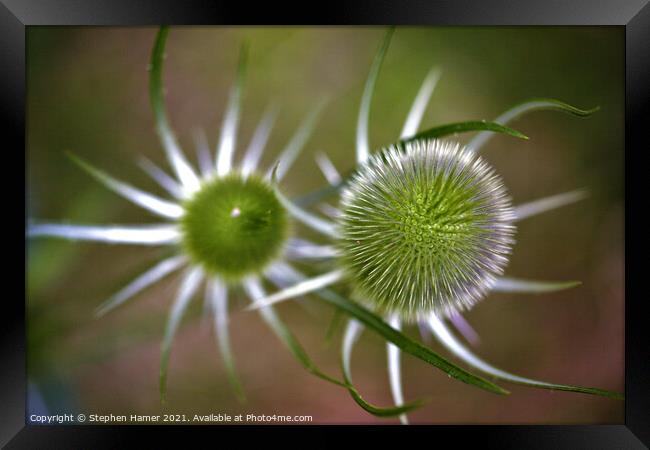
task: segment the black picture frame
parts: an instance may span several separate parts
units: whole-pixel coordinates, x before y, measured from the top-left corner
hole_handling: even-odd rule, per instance
[[[650,115],[650,7],[647,0],[517,0],[481,0],[437,1],[409,0],[389,1],[381,0],[331,1],[316,5],[306,1],[299,10],[296,5],[284,8],[274,2],[255,4],[254,8],[242,2],[141,0],[137,1],[66,0],[2,0],[0,7],[0,122],[3,126],[6,145],[3,156],[19,155],[18,147],[25,144],[25,27],[32,25],[155,25],[159,24],[214,25],[298,24],[307,25],[511,25],[596,25],[621,26],[625,28],[626,112],[626,233],[645,222],[640,215],[645,208],[634,208],[634,198],[643,186],[635,186],[633,173],[644,166],[631,162],[649,152],[650,144],[646,129]],[[646,299],[641,294],[639,278],[631,264],[625,274],[626,295],[625,310],[625,423],[621,425],[559,426],[435,426],[435,442],[448,439],[456,445],[476,441],[500,448],[605,448],[609,449],[642,448],[650,445],[650,361],[647,348],[650,338],[642,306]],[[26,347],[24,306],[18,295],[4,295],[0,352],[2,361],[0,443],[11,448],[76,448],[121,447],[133,441],[142,429],[166,440],[166,433],[160,431],[163,427],[115,426],[38,426],[25,424],[25,395],[26,389],[25,356]],[[3,177],[5,199],[12,197],[21,175],[17,170]],[[411,433],[433,433],[426,427],[380,427],[392,434]],[[643,251],[628,235],[626,242],[626,260]],[[8,228],[18,236],[24,235],[26,214]],[[191,431],[199,436],[210,434],[218,427],[194,427]],[[7,206],[5,218],[12,217],[19,208]],[[8,275],[6,280],[17,285],[21,277]],[[641,235],[632,230],[632,239]]]

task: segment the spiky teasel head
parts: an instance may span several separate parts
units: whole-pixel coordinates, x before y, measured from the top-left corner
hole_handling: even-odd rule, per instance
[[[485,161],[459,144],[436,140],[418,140],[392,146],[377,153],[358,171],[342,194],[339,244],[344,268],[351,279],[359,297],[370,302],[380,311],[397,314],[405,320],[414,320],[431,312],[448,315],[456,311],[468,309],[485,295],[505,267],[514,240],[513,211],[510,198],[500,178]]]
[[[281,253],[288,236],[288,218],[285,210],[279,202],[269,183],[254,174],[244,177],[238,173],[234,172],[224,177],[216,177],[207,182],[192,198],[185,202],[185,214],[181,221],[182,241],[187,252],[195,262],[208,272],[219,276],[227,281],[236,282],[247,276],[261,273],[263,269]]]

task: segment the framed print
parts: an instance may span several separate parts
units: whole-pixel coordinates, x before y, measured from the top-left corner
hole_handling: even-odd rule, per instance
[[[87,447],[100,440],[107,448],[130,443],[138,432],[153,434],[170,426],[201,435],[228,430],[327,432],[339,425],[370,426],[382,433],[433,433],[465,444],[488,441],[501,448],[642,448],[649,443],[647,335],[634,265],[625,260],[641,250],[629,244],[628,228],[644,222],[628,204],[636,194],[633,159],[647,147],[649,7],[643,2],[409,2],[329,4],[295,19],[280,10],[212,2],[161,3],[5,1],[1,7],[3,118],[11,144],[6,150],[7,193],[20,183],[18,148],[24,146],[24,214],[20,232],[25,236],[24,297],[6,296],[7,325],[3,337],[3,443],[10,448]]]

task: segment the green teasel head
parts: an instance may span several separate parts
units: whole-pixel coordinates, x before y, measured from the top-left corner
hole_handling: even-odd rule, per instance
[[[270,184],[255,174],[244,176],[234,172],[226,176],[214,178],[203,184],[200,190],[184,204],[185,214],[181,221],[182,242],[187,252],[196,264],[228,281],[235,282],[249,275],[258,274],[281,253],[289,235],[289,221],[285,209],[279,202]]]
[[[338,243],[342,264],[359,298],[371,303],[379,311],[396,314],[405,320],[416,320],[432,312],[447,315],[470,308],[488,292],[505,267],[514,241],[514,214],[510,198],[501,179],[487,163],[473,152],[458,144],[439,140],[425,139],[396,144],[376,153],[358,171],[342,193]]]

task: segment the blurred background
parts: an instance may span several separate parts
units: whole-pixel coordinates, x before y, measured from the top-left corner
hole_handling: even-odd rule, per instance
[[[513,105],[532,97],[553,97],[582,108],[601,107],[600,111],[586,120],[556,112],[532,112],[511,125],[531,137],[529,141],[495,135],[482,153],[497,169],[517,203],[583,187],[590,191],[589,199],[521,222],[507,275],[525,278],[584,281],[577,289],[546,295],[491,295],[465,316],[482,337],[477,353],[500,368],[536,379],[624,391],[624,261],[623,257],[624,35],[621,27],[397,28],[377,83],[370,116],[370,146],[377,147],[395,140],[422,80],[433,65],[443,73],[420,128],[462,120],[491,120]],[[40,239],[27,242],[27,308],[29,403],[31,411],[131,414],[197,413],[312,415],[314,423],[397,423],[397,419],[378,419],[361,410],[344,390],[313,377],[300,366],[255,313],[243,311],[246,299],[240,294],[231,299],[231,339],[248,402],[239,403],[229,384],[209,322],[202,318],[202,297],[195,298],[177,334],[171,355],[168,402],[161,406],[158,391],[160,342],[178,278],[172,275],[105,317],[94,319],[93,308],[165,254],[164,249]],[[64,156],[67,149],[136,187],[164,194],[135,164],[141,155],[167,167],[155,133],[148,98],[147,66],[156,28],[28,27],[27,165],[28,215],[31,219],[90,224],[128,224],[156,222],[156,218],[99,185]],[[313,106],[324,96],[330,98],[311,139],[282,185],[293,196],[325,185],[313,158],[317,151],[325,151],[343,173],[353,167],[356,117],[365,80],[385,28],[305,28],[173,27],[169,36],[164,73],[170,119],[187,155],[195,161],[192,133],[202,127],[215,147],[241,44],[248,39],[250,50],[238,150],[246,145],[266,106],[275,102],[281,109],[263,161],[270,164]],[[496,396],[448,378],[446,374],[406,354],[402,359],[405,398],[429,398],[427,405],[409,415],[413,423],[623,423],[624,402],[585,395],[541,390],[500,383],[513,393],[507,397]],[[314,298],[278,305],[278,310],[313,358],[327,373],[339,375],[340,329],[329,343],[325,337],[334,311]],[[366,400],[379,405],[391,405],[384,340],[366,331],[355,349],[352,368],[355,382]],[[404,331],[419,340],[417,326]],[[438,344],[429,342],[434,349],[448,355]],[[298,226],[301,235],[318,238]],[[457,137],[466,143],[472,133]]]

